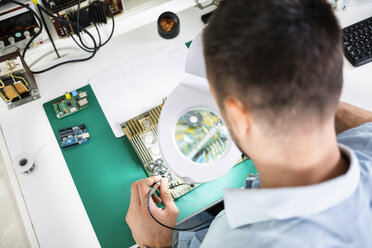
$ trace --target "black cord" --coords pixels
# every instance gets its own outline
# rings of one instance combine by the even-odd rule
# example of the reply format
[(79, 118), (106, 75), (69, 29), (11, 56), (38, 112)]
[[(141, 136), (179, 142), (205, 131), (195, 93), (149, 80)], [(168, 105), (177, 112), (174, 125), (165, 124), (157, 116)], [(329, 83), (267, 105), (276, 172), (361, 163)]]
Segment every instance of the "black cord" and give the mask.
[[(112, 21), (112, 26), (110, 34), (106, 41), (102, 44), (101, 35), (97, 26), (97, 23), (93, 19), (93, 24), (95, 27), (99, 39), (98, 46), (97, 50), (101, 47), (108, 43), (108, 42), (112, 37), (114, 32), (115, 26), (115, 22), (113, 14), (111, 10), (107, 4), (98, 0), (97, 0), (93, 2), (89, 5), (91, 6), (95, 4), (104, 6), (108, 11), (110, 17)], [(79, 47), (83, 50), (87, 52), (94, 52), (91, 50), (95, 48), (91, 48), (84, 44), (83, 40), (78, 36), (81, 34), (77, 33), (76, 34), (79, 38), (79, 39), (82, 44), (78, 43), (73, 36), (69, 30), (70, 29), (63, 24), (62, 24), (68, 34)], [(61, 18), (58, 13), (58, 9), (51, 7), (56, 6), (54, 5), (50, 7), (52, 8), (56, 15), (57, 13), (58, 18)], [(78, 12), (80, 12), (80, 6), (78, 3)], [(77, 15), (77, 19), (79, 18)], [(92, 49), (90, 50), (87, 49)]]
[[(40, 28), (39, 32), (32, 37), (26, 45), (26, 46), (23, 51), (22, 56), (24, 58), (25, 58), (26, 52), (30, 45), (36, 37), (40, 35), (42, 31), (42, 22), (41, 20), (35, 11), (28, 6), (22, 3), (15, 0), (5, 0), (8, 2), (27, 8), (35, 17), (39, 23)], [(42, 70), (38, 71), (30, 71), (34, 74), (42, 73), (55, 68), (61, 65), (69, 63), (85, 61), (90, 59), (95, 55), (96, 51), (97, 50), (94, 50), (91, 56), (87, 57), (87, 58), (71, 60), (62, 62)], [(39, 4), (37, 5), (39, 9), (40, 10), (49, 16), (58, 20), (62, 22), (74, 25), (73, 23), (66, 20), (55, 17), (42, 7)], [(79, 28), (85, 31), (90, 37), (93, 41), (93, 42), (96, 48), (97, 46), (93, 36), (82, 27)]]
[(95, 1), (92, 4), (96, 2), (103, 5), (108, 11), (110, 17), (112, 21), (112, 27), (111, 32), (109, 36), (105, 42), (101, 44), (103, 45), (100, 46), (103, 46), (107, 44), (109, 42), (113, 35), (115, 27), (115, 23), (114, 16), (109, 6), (104, 2), (98, 1), (99, 0)]
[(42, 21), (48, 36), (51, 42), (55, 52), (58, 58), (60, 58), (60, 56), (56, 47), (53, 39), (50, 33), (44, 18), (40, 9), (39, 8), (38, 6), (38, 10), (40, 14), (40, 17)]
[(34, 35), (29, 41), (26, 45), (24, 50), (22, 54), (22, 57), (25, 58), (26, 51), (29, 47), (32, 42), (41, 34), (43, 27), (42, 22), (38, 15), (37, 14), (32, 8), (27, 5), (17, 1), (13, 0), (7, 0), (4, 2), (9, 2), (23, 7), (29, 10), (32, 15), (34, 15), (38, 22), (39, 26), (39, 32)]
[[(82, 44), (81, 46), (74, 38), (71, 34), (69, 34), (75, 43), (84, 51), (92, 53), (91, 55), (85, 58), (79, 59), (70, 60), (59, 63), (45, 69), (38, 71), (30, 71), (34, 74), (37, 74), (45, 72), (55, 68), (62, 65), (70, 63), (86, 61), (94, 57), (99, 48), (106, 44), (111, 38), (113, 34), (115, 26), (114, 21), (114, 17), (112, 12), (108, 5), (98, 0), (96, 1), (103, 5), (108, 11), (109, 15), (112, 20), (112, 29), (110, 35), (106, 41), (101, 44), (101, 39), (98, 45), (92, 34), (85, 29), (85, 28), (80, 26), (79, 22), (80, 0), (79, 1), (78, 8), (77, 19), (76, 23), (71, 22), (62, 18), (58, 14), (58, 9), (57, 12), (58, 18), (45, 9), (38, 4), (37, 3), (37, 8), (44, 13), (50, 17), (62, 23), (62, 25), (67, 24), (71, 25), (73, 28), (75, 25), (78, 37)], [(32, 15), (34, 15), (37, 20), (39, 24), (40, 28), (39, 32), (32, 37), (26, 45), (21, 56), (25, 59), (26, 52), (35, 38), (41, 34), (43, 26), (43, 24), (36, 12), (28, 6), (22, 3), (15, 0), (5, 0), (6, 2), (10, 2), (14, 4), (22, 6), (26, 8), (30, 11)], [(80, 35), (80, 31), (82, 31), (88, 35), (92, 39), (94, 47), (90, 47), (86, 46), (82, 40)], [(97, 29), (100, 40), (100, 32)], [(55, 5), (51, 6), (54, 11), (53, 6), (56, 7)]]
[[(80, 26), (78, 22), (79, 18), (79, 14), (78, 14), (77, 14), (76, 23), (71, 22), (61, 17), (58, 12), (58, 8), (57, 7), (53, 1), (49, 3), (52, 10), (57, 16), (57, 17), (52, 14), (50, 14), (47, 10), (43, 8), (39, 5), (43, 12), (52, 18), (59, 21), (62, 25), (65, 30), (68, 34), (79, 47), (83, 50), (87, 52), (93, 53), (95, 51), (93, 50), (98, 50), (94, 37), (84, 28)], [(71, 33), (70, 34), (69, 27), (65, 25), (68, 24), (72, 26), (72, 27), (76, 26), (75, 30), (77, 34), (79, 34), (81, 30), (87, 33), (90, 37), (95, 43), (95, 47), (93, 48), (88, 48), (84, 45), (80, 45), (75, 39)], [(79, 13), (80, 11), (80, 0), (77, 11), (77, 13)], [(93, 51), (91, 51), (87, 49), (91, 49)], [(83, 48), (83, 46), (86, 47), (86, 48)]]
[(76, 33), (83, 47), (84, 47), (89, 50), (96, 51), (99, 49), (99, 45), (98, 47), (95, 43), (93, 48), (89, 47), (83, 43), (80, 33), (80, 12), (81, 0), (78, 0), (77, 10), (76, 23)]
[[(56, 20), (57, 20), (62, 23), (68, 24), (73, 26), (76, 24), (72, 22), (71, 22), (60, 17), (57, 17), (50, 13), (45, 9), (39, 5), (38, 5), (42, 12), (43, 12), (50, 17)], [(88, 34), (93, 41), (94, 43), (95, 47), (97, 47), (94, 37), (83, 27), (79, 26), (79, 29), (83, 31)], [(15, 1), (13, 0), (8, 0), (11, 1)]]
[[(66, 26), (66, 24), (62, 22), (61, 21), (62, 26), (65, 30), (69, 36), (69, 37), (73, 38), (72, 39), (78, 47), (84, 51), (91, 53), (94, 51), (88, 50), (78, 43), (73, 36), (70, 31), (68, 26)], [(53, 6), (52, 4), (51, 9), (54, 11), (58, 18), (62, 19), (63, 18), (59, 15), (58, 10), (54, 4)]]
[[(67, 61), (57, 64), (53, 66), (40, 71), (34, 72), (32, 72), (36, 74), (38, 73), (42, 73), (57, 67), (61, 65), (74, 62), (78, 62), (85, 61), (90, 59), (95, 55), (99, 48), (106, 44), (111, 38), (114, 32), (115, 25), (114, 22), (114, 17), (112, 12), (108, 6), (107, 4), (97, 0), (98, 1), (94, 1), (104, 5), (107, 9), (112, 20), (112, 29), (110, 34), (107, 40), (102, 44), (97, 45), (97, 44), (93, 36), (84, 28), (80, 26), (79, 21), (80, 4), (80, 0), (79, 0), (78, 5), (77, 16), (77, 20), (76, 24), (61, 18), (58, 13), (58, 9), (57, 12), (58, 17), (56, 17), (43, 8), (39, 5), (38, 5), (43, 12), (54, 19), (59, 21), (63, 24), (69, 24), (72, 26), (76, 25), (76, 28), (77, 34), (82, 45), (79, 44), (70, 33), (68, 30), (68, 26), (66, 29), (73, 40), (81, 49), (87, 52), (91, 52), (93, 54), (92, 55), (86, 58)], [(92, 40), (94, 44), (94, 48), (87, 47), (83, 42), (80, 35), (80, 30), (84, 31)], [(85, 50), (82, 46), (86, 47), (86, 49)], [(55, 5), (54, 5), (50, 7), (55, 7)], [(88, 50), (91, 49), (91, 51)], [(100, 38), (100, 33), (99, 36)]]
[(73, 34), (69, 33), (71, 32), (66, 29), (68, 28), (65, 28), (69, 35), (79, 48), (87, 52), (91, 53), (94, 52), (85, 48), (80, 44), (78, 42), (73, 36)]
[[(57, 67), (65, 64), (79, 62), (86, 61), (92, 58), (93, 58), (96, 53), (97, 49), (93, 50), (91, 55), (85, 58), (81, 59), (70, 60), (59, 63), (45, 69), (38, 71), (31, 71), (35, 74), (43, 73), (44, 72), (48, 71)], [(75, 24), (69, 21), (55, 16), (50, 13), (45, 9), (38, 4), (40, 10), (49, 16), (61, 22), (62, 23), (70, 24), (71, 25), (75, 25)], [(82, 30), (89, 35), (92, 40), (94, 44), (94, 47), (98, 47), (97, 46), (96, 42), (93, 36), (84, 28), (80, 26), (78, 28)]]
[(159, 224), (164, 227), (172, 230), (181, 231), (188, 231), (197, 228), (206, 224), (216, 218), (214, 218), (214, 217), (202, 223), (192, 227), (188, 228), (181, 228), (171, 227), (164, 224), (159, 221), (155, 218), (151, 212), (150, 207), (150, 199), (152, 195), (153, 194), (149, 193), (147, 199), (147, 208), (149, 213), (154, 220)]
[(99, 47), (103, 46), (102, 45), (102, 43), (100, 42), (102, 42), (100, 33), (95, 21), (94, 20), (93, 24), (97, 32), (99, 38), (99, 42), (97, 43), (99, 43)]
[[(112, 26), (111, 31), (109, 36), (105, 42), (101, 44), (101, 40), (99, 43), (97, 50), (101, 47), (107, 44), (112, 37), (114, 32), (115, 26), (115, 22), (113, 14), (109, 6), (105, 3), (101, 1), (97, 0), (91, 3), (92, 6), (94, 4), (101, 5), (106, 8), (110, 17), (112, 21)], [(80, 23), (78, 22), (80, 14), (80, 10), (81, 0), (78, 0), (77, 13), (77, 19), (76, 26), (79, 27), (80, 27)], [(80, 35), (80, 32), (77, 32), (76, 36), (77, 35), (82, 45), (83, 46), (87, 49), (95, 49), (88, 46), (84, 44)], [(100, 32), (99, 32), (97, 27), (95, 21), (93, 21), (94, 27), (95, 25), (100, 41), (101, 37)]]

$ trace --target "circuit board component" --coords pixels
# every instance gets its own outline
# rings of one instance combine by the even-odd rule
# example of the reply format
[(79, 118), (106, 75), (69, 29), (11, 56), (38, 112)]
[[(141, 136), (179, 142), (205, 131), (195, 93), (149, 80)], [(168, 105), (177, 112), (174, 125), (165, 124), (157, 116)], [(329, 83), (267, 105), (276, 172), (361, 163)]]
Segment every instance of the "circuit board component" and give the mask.
[(175, 135), (175, 139), (177, 146), (182, 154), (189, 160), (199, 163), (208, 163), (218, 159), (223, 155), (227, 148), (228, 137), (229, 137), (227, 128), (222, 120), (214, 113), (205, 109), (193, 109), (180, 117), (176, 125)]
[[(124, 11), (124, 3), (120, 0), (97, 0), (93, 1), (81, 0), (82, 1), (74, 0), (58, 0), (54, 1), (46, 0), (42, 0), (43, 4), (50, 11), (48, 12), (54, 13), (55, 11), (51, 6), (51, 2), (55, 6), (58, 11), (57, 15), (64, 20), (76, 23), (78, 17), (77, 15), (78, 5), (80, 5), (79, 17), (79, 21), (81, 26), (86, 28), (92, 26), (105, 25), (110, 17), (108, 9), (111, 11), (114, 16), (116, 16)], [(57, 35), (61, 38), (65, 38), (69, 36), (69, 33), (76, 34), (77, 32), (76, 28), (70, 25), (66, 25), (50, 17), (50, 19), (56, 31)]]
[(53, 102), (53, 107), (56, 113), (57, 118), (60, 119), (84, 109), (88, 107), (89, 107), (88, 101), (87, 98), (87, 93), (84, 91), (77, 91), (75, 90), (69, 93), (68, 91), (65, 95)]
[(155, 175), (160, 175), (168, 177), (169, 190), (173, 198), (176, 199), (182, 196), (198, 186), (198, 184), (187, 183), (173, 174), (168, 168), (161, 154), (158, 139), (158, 123), (161, 111), (164, 103), (140, 115), (129, 120), (121, 125), (125, 133), (131, 144), (141, 161), (147, 174), (150, 176)]
[(74, 146), (88, 143), (88, 140), (90, 137), (89, 133), (86, 130), (86, 128), (84, 124), (80, 124), (82, 125), (67, 128), (59, 130), (59, 134), (60, 138), (59, 141), (62, 148), (66, 148)]
[(9, 109), (19, 106), (26, 103), (40, 98), (40, 96), (34, 77), (21, 56), (18, 51), (0, 57), (0, 99), (4, 101)]

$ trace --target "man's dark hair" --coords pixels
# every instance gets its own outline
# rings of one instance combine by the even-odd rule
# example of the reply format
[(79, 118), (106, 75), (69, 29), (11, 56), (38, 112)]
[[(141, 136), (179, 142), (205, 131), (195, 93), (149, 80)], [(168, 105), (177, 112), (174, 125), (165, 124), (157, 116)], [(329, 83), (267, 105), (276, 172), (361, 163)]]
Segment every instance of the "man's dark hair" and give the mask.
[(330, 5), (324, 0), (223, 0), (213, 15), (203, 34), (204, 53), (209, 81), (217, 96), (220, 106), (224, 106), (222, 101), (228, 97), (235, 97), (242, 101), (246, 108), (259, 117), (266, 118), (272, 125), (277, 117), (295, 119), (307, 117), (316, 118), (320, 121), (334, 113), (341, 93), (343, 77), (342, 75), (343, 59), (341, 32), (339, 25)]

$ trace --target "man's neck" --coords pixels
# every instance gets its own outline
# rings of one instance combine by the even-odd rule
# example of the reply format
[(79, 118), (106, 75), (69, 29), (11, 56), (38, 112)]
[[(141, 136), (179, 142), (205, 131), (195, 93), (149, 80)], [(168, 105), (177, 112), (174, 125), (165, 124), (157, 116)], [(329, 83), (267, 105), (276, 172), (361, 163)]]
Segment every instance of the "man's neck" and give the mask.
[(291, 142), (280, 150), (276, 149), (275, 152), (270, 151), (266, 158), (261, 160), (256, 161), (252, 157), (260, 176), (260, 180), (261, 188), (292, 187), (310, 185), (320, 183), (331, 179), (343, 174), (347, 171), (349, 165), (340, 152), (334, 131), (318, 138), (313, 136), (309, 137), (303, 136), (295, 141)]

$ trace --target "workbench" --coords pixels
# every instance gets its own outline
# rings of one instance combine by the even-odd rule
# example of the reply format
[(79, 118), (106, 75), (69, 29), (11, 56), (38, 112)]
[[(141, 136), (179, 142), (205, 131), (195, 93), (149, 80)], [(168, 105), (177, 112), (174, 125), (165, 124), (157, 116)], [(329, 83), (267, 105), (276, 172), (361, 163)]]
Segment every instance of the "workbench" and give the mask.
[[(157, 33), (155, 21), (128, 31), (125, 27), (121, 30), (119, 21), (118, 29), (113, 38), (106, 46), (102, 47), (94, 58), (86, 62), (65, 65), (51, 71), (35, 76), (41, 95), (40, 99), (8, 111), (4, 103), (0, 103), (0, 149), (3, 156), (22, 217), (32, 247), (80, 247), (100, 247), (100, 245), (62, 154), (58, 143), (42, 106), (46, 102), (87, 84), (89, 78), (98, 73), (174, 42), (174, 40), (163, 40)], [(347, 102), (367, 109), (372, 110), (372, 62), (355, 69), (345, 58), (344, 71), (344, 86), (341, 99)], [(193, 7), (179, 12), (175, 9), (181, 21), (181, 34), (175, 39), (184, 43), (192, 40), (204, 26), (199, 18), (204, 12)], [(361, 6), (350, 6), (348, 11), (337, 14), (342, 28), (371, 16), (372, 10), (372, 3)], [(35, 162), (37, 166), (34, 172), (29, 175), (18, 173), (13, 170), (12, 161), (16, 155), (25, 152), (35, 153)], [(51, 50), (51, 46), (46, 45), (30, 52), (30, 57), (35, 56)], [(73, 45), (70, 40), (56, 41), (58, 47), (66, 47), (65, 51), (76, 51), (69, 48)], [(41, 63), (48, 65), (45, 58)]]

